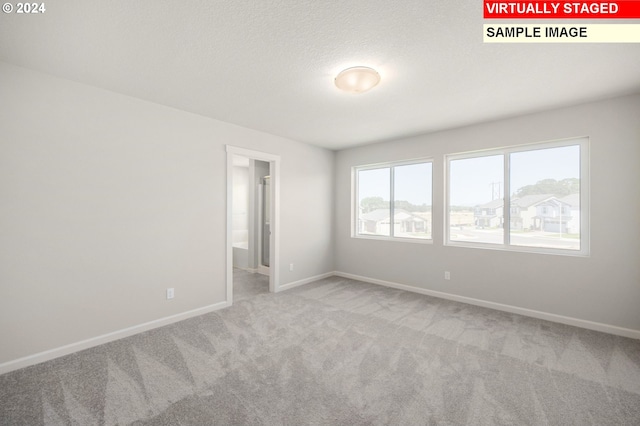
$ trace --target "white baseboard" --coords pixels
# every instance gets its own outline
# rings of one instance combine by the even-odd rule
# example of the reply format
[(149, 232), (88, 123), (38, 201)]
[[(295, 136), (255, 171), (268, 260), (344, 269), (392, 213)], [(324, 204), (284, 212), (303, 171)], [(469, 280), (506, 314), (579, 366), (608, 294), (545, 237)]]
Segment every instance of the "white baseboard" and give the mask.
[(291, 289), (300, 286), (316, 281), (336, 275), (336, 273), (332, 271), (332, 272), (325, 273), (300, 280), (289, 283), (282, 285), (281, 284), (277, 290), (277, 292)]
[[(570, 317), (509, 305), (411, 286), (338, 271), (334, 271), (314, 276), (279, 286), (277, 293), (333, 276), (346, 278), (435, 297), (522, 315), (625, 337), (636, 339), (640, 339), (640, 330), (636, 330)], [(215, 304), (166, 317), (91, 338), (10, 361), (0, 364), (0, 375), (76, 352), (176, 322), (231, 306), (227, 300)]]
[(570, 317), (545, 312), (479, 299), (415, 287), (397, 283), (352, 274), (336, 271), (333, 275), (342, 277), (407, 291), (464, 303), (512, 313), (550, 321), (625, 337), (636, 339), (640, 339), (640, 330), (636, 330)]
[(0, 364), (0, 375), (15, 370), (33, 365), (86, 349), (116, 340), (193, 317), (215, 311), (231, 305), (226, 301), (177, 314), (151, 321), (84, 340), (13, 360)]

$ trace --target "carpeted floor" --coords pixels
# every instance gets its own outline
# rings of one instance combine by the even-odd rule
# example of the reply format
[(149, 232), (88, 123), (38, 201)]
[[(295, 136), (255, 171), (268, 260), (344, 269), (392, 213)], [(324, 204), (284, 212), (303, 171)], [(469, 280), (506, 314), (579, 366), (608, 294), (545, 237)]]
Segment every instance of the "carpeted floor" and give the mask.
[(269, 293), (269, 276), (256, 273), (254, 273), (237, 268), (233, 268), (233, 300), (236, 302), (262, 294)]
[(335, 277), (277, 294), (261, 293), (247, 298), (238, 297), (232, 307), (0, 376), (0, 425), (82, 425), (105, 424), (168, 425), (253, 424), (276, 425), (636, 425), (640, 424), (640, 341), (633, 340)]

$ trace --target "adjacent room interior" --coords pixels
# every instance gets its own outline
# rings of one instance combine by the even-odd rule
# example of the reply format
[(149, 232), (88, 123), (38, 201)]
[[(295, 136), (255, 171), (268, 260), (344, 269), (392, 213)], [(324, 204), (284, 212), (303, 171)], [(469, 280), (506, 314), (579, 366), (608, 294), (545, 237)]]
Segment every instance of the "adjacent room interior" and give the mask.
[(231, 233), (232, 260), (231, 297), (236, 300), (270, 291), (271, 237), (271, 186), (270, 163), (245, 156), (231, 154), (233, 167), (232, 172), (231, 192), (232, 204), (226, 207), (232, 209)]
[(640, 417), (640, 44), (483, 44), (480, 3), (439, 1), (427, 2), (353, 2), (333, 5), (292, 1), (177, 4), (165, 2), (58, 2), (32, 17), (3, 13), (0, 25), (0, 424), (640, 424)]

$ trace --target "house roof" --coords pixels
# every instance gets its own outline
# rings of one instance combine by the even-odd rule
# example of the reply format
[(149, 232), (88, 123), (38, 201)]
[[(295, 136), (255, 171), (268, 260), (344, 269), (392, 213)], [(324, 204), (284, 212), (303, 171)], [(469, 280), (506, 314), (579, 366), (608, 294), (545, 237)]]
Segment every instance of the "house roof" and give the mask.
[(504, 204), (502, 199), (500, 197), (499, 199), (491, 200), (493, 201), (480, 205), (475, 206), (478, 208), (491, 208), (495, 209), (496, 208), (504, 206), (502, 205)]
[(377, 222), (390, 216), (390, 210), (388, 209), (377, 209), (370, 212), (365, 213), (360, 215), (360, 218), (364, 220)]
[(580, 207), (580, 194), (571, 194), (569, 195), (564, 197), (559, 200), (570, 205), (571, 207), (578, 208)]
[(522, 208), (527, 208), (531, 206), (539, 204), (550, 199), (555, 198), (553, 194), (536, 194), (534, 195), (530, 195), (518, 198), (512, 199), (512, 203)]
[(533, 206), (539, 205), (548, 201), (558, 202), (569, 205), (573, 207), (579, 207), (579, 194), (573, 194), (560, 198), (550, 194), (536, 194), (514, 199), (512, 201), (512, 205), (516, 205), (522, 208), (527, 208)]
[[(511, 204), (525, 209), (532, 206), (538, 205), (551, 200), (557, 201), (566, 204), (579, 207), (579, 194), (573, 194), (560, 199), (551, 194), (535, 194), (517, 198), (511, 199)], [(490, 202), (480, 205), (475, 206), (482, 209), (489, 208), (495, 209), (503, 206), (503, 199), (497, 199)]]

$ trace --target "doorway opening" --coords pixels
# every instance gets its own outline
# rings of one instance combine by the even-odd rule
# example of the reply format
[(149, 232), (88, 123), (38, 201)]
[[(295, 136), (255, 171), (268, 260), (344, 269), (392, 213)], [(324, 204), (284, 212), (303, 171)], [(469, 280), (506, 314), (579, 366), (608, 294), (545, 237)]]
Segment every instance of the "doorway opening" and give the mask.
[(232, 305), (234, 296), (237, 300), (254, 296), (261, 293), (278, 291), (278, 252), (279, 242), (278, 235), (279, 201), (279, 156), (262, 152), (249, 150), (227, 145), (227, 154), (227, 302)]

